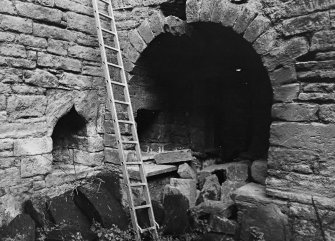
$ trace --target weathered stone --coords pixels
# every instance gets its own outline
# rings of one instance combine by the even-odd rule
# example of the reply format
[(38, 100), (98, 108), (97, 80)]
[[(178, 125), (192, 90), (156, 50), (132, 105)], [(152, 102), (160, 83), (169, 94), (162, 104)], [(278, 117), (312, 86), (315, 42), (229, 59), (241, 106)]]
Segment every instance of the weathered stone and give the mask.
[(158, 12), (154, 12), (149, 18), (149, 24), (152, 31), (154, 35), (154, 36), (158, 36), (159, 34), (163, 32), (163, 26), (164, 20), (162, 15)]
[(270, 28), (269, 30), (268, 30), (259, 37), (257, 38), (253, 44), (253, 47), (257, 53), (263, 55), (267, 53), (273, 48), (275, 47), (276, 41), (278, 37), (278, 34), (275, 29)]
[(285, 104), (276, 104), (272, 106), (272, 117), (276, 119), (290, 121), (307, 121), (309, 122), (318, 120), (318, 116), (317, 115), (318, 109), (319, 109), (317, 105), (303, 104), (292, 103), (289, 103)]
[(28, 59), (9, 57), (1, 57), (0, 55), (0, 64), (3, 63), (3, 65), (7, 65), (11, 67), (24, 68), (28, 69), (32, 69), (36, 68), (36, 61), (33, 61)]
[(25, 33), (32, 33), (33, 29), (32, 31), (33, 25), (32, 20), (22, 18), (6, 15), (0, 15), (0, 29), (5, 30), (3, 31), (11, 30), (20, 32)]
[(54, 87), (58, 86), (58, 78), (54, 75), (47, 71), (38, 69), (34, 71), (27, 71), (24, 73), (25, 77), (25, 83), (42, 87), (46, 87), (46, 88), (50, 87)]
[(193, 0), (187, 0), (186, 3), (186, 18), (188, 23), (197, 22), (199, 21), (200, 17), (199, 13), (201, 8), (201, 1)]
[(137, 30), (132, 30), (131, 32), (130, 30), (128, 37), (130, 42), (139, 53), (143, 52), (143, 51), (147, 46), (146, 44), (140, 35)]
[(75, 59), (67, 58), (59, 56), (52, 55), (39, 52), (38, 55), (38, 59), (37, 63), (39, 66), (48, 67), (52, 67), (58, 69), (68, 70), (76, 72), (80, 72), (81, 70), (82, 65), (80, 61)]
[(176, 163), (190, 161), (194, 159), (190, 150), (186, 149), (188, 150), (181, 150), (166, 152), (162, 152), (155, 155), (154, 158), (156, 163), (159, 164)]
[(210, 166), (203, 169), (202, 172), (208, 172), (215, 173), (215, 172), (220, 170), (224, 170), (226, 179), (234, 181), (243, 181), (247, 180), (248, 176), (248, 164), (244, 162), (240, 161), (242, 162), (232, 162), (223, 164), (219, 164)]
[(6, 102), (7, 99), (5, 95), (1, 95), (0, 98), (0, 111), (4, 111), (5, 110), (7, 105), (7, 100)]
[(169, 16), (165, 18), (165, 22), (164, 27), (165, 32), (170, 33), (175, 36), (180, 36), (185, 34), (187, 30), (187, 26), (185, 21), (182, 20), (177, 17), (173, 16)]
[(16, 14), (16, 12), (15, 8), (13, 4), (14, 3), (9, 0), (2, 0), (1, 5), (2, 6), (0, 10), (0, 13), (14, 14), (12, 15)]
[(50, 39), (49, 38), (47, 51), (50, 53), (51, 53), (58, 55), (64, 55), (64, 56), (68, 54), (69, 42), (65, 41)]
[(251, 22), (255, 17), (256, 16), (256, 12), (246, 7), (245, 9), (244, 7), (242, 14), (239, 15), (237, 19), (233, 28), (236, 32), (240, 34), (244, 32), (247, 28)]
[(0, 47), (0, 54), (5, 56), (20, 57), (24, 58), (27, 57), (26, 51), (24, 46), (15, 44), (2, 44)]
[(223, 182), (221, 186), (221, 195), (220, 200), (224, 203), (228, 205), (233, 203), (231, 196), (234, 192), (237, 189), (246, 184), (246, 182), (242, 181), (232, 181), (228, 180), (224, 182)]
[(103, 163), (104, 157), (103, 152), (96, 152), (92, 153), (80, 150), (75, 150), (74, 157), (74, 162), (80, 164), (90, 166), (99, 166)]
[(284, 66), (288, 66), (292, 65), (294, 59), (295, 59), (309, 52), (309, 44), (307, 40), (305, 38), (301, 37), (296, 37), (298, 38), (293, 38), (281, 44), (270, 52), (270, 54), (262, 58), (264, 64), (268, 69), (269, 70), (274, 70), (277, 66), (281, 65)]
[(189, 203), (189, 207), (193, 207), (195, 205), (196, 199), (196, 181), (191, 179), (187, 179), (171, 178), (170, 181), (170, 185), (173, 187), (178, 189), (181, 193), (184, 196), (188, 199)]
[(34, 23), (32, 29), (33, 27), (33, 34), (36, 36), (50, 38), (63, 40), (70, 41), (75, 41), (77, 37), (77, 35), (71, 31), (69, 30), (56, 27), (42, 24), (36, 23)]
[(325, 102), (334, 101), (335, 99), (335, 93), (300, 93), (298, 97), (299, 100), (306, 101), (321, 101)]
[[(158, 165), (151, 163), (144, 163), (143, 166), (145, 173), (147, 177), (152, 177), (163, 174), (174, 172), (177, 170), (177, 167), (173, 165)], [(129, 167), (128, 170), (131, 178), (137, 179), (140, 180), (140, 177), (139, 168), (133, 167)]]
[(46, 108), (47, 100), (45, 96), (41, 96), (35, 95), (37, 96), (19, 95), (13, 95), (8, 98), (8, 102), (7, 111), (10, 117), (15, 118), (37, 117), (43, 116), (45, 113)]
[(133, 63), (137, 63), (136, 62), (139, 58), (140, 57), (140, 53), (138, 53), (136, 49), (129, 43), (128, 43), (126, 47), (121, 51), (123, 51), (123, 55), (127, 58), (125, 59), (128, 60)]
[(335, 31), (333, 30), (324, 30), (326, 31), (321, 31), (314, 34), (312, 38), (311, 45), (311, 50), (314, 51), (319, 50), (317, 51), (332, 50), (334, 49), (335, 41)]
[(3, 169), (5, 170), (0, 170), (0, 173), (2, 177), (0, 185), (1, 188), (6, 188), (19, 184), (20, 180), (20, 171), (19, 167), (10, 167), (12, 168)]
[(52, 168), (52, 163), (53, 159), (51, 154), (47, 154), (49, 155), (41, 155), (37, 156), (25, 157), (21, 159), (21, 177), (23, 178), (30, 177), (38, 175), (44, 175), (50, 172)]
[(186, 163), (179, 165), (178, 169), (178, 173), (181, 178), (188, 179), (196, 179), (197, 177), (197, 175), (195, 171), (191, 166)]
[(45, 122), (39, 120), (37, 121), (32, 121), (20, 123), (6, 123), (2, 122), (0, 126), (0, 138), (25, 138), (31, 136), (39, 136), (46, 135), (47, 131)]
[(37, 0), (36, 2), (44, 6), (46, 6), (53, 7), (54, 5), (54, 0)]
[(213, 215), (209, 223), (210, 226), (210, 230), (213, 232), (229, 234), (235, 235), (236, 231), (237, 233), (238, 226), (237, 222), (235, 220), (231, 220), (224, 217), (216, 216), (218, 215)]
[(202, 189), (198, 201), (197, 199), (197, 203), (200, 203), (204, 201), (205, 200), (211, 200), (218, 201), (220, 200), (221, 192), (221, 187), (218, 179), (216, 175), (212, 175), (207, 177), (206, 176), (205, 182)]
[(298, 34), (311, 31), (316, 31), (322, 29), (330, 24), (329, 13), (327, 12), (318, 12), (320, 13), (315, 13), (286, 20), (283, 21), (281, 30), (285, 36), (289, 36), (291, 35)]
[(22, 2), (18, 2), (15, 6), (21, 16), (38, 20), (45, 21), (49, 22), (60, 23), (62, 18), (62, 13), (60, 10), (49, 8), (34, 4), (26, 2), (26, 3)]
[(30, 35), (22, 34), (17, 37), (17, 42), (25, 46), (33, 47), (38, 48), (46, 48), (47, 46), (47, 41), (46, 39), (32, 36)]
[(241, 9), (239, 5), (233, 4), (229, 1), (226, 1), (226, 5), (223, 10), (221, 19), (220, 20), (221, 24), (225, 27), (232, 27), (235, 23), (239, 14), (241, 11)]
[(81, 3), (77, 3), (69, 0), (54, 0), (54, 2), (55, 6), (61, 9), (68, 10), (79, 13), (92, 16), (93, 15), (93, 11), (91, 7), (86, 6)]
[(148, 44), (154, 39), (154, 36), (149, 24), (148, 20), (144, 20), (141, 24), (137, 29), (138, 32), (144, 41)]
[(269, 75), (272, 85), (274, 86), (291, 83), (296, 81), (297, 79), (296, 69), (292, 66), (287, 66), (274, 70), (272, 73), (271, 71)]
[(105, 148), (104, 153), (105, 158), (105, 162), (111, 163), (119, 165), (121, 164), (119, 157), (118, 150), (116, 149), (109, 148)]
[(292, 84), (281, 86), (275, 87), (274, 90), (274, 101), (281, 102), (290, 102), (298, 98), (299, 90), (300, 90), (300, 86), (297, 82), (297, 84)]
[(261, 34), (267, 30), (270, 24), (270, 20), (264, 16), (258, 15), (250, 24), (247, 28), (243, 36), (248, 42), (254, 42)]
[(259, 183), (265, 185), (265, 183), (267, 175), (267, 161), (265, 160), (256, 160), (252, 163), (251, 170), (251, 176), (253, 180), (257, 183)]
[(319, 110), (319, 114), (320, 120), (325, 121), (323, 122), (335, 123), (335, 105), (333, 104), (329, 104), (331, 105), (321, 105)]
[(189, 202), (188, 198), (184, 196), (178, 188), (167, 185), (164, 189), (163, 200), (163, 204), (165, 212), (164, 232), (168, 234), (182, 234), (188, 231), (190, 225), (189, 220), (187, 213), (189, 206)]
[(119, 200), (111, 194), (107, 188), (103, 185), (102, 187), (98, 182), (92, 182), (90, 183), (78, 188), (78, 194), (74, 198), (76, 204), (90, 220), (91, 222), (96, 221), (102, 224), (106, 228), (110, 228), (114, 225), (116, 225), (121, 229), (126, 229), (129, 223), (128, 218)]
[(98, 49), (94, 49), (92, 48), (76, 45), (74, 46), (69, 47), (68, 52), (69, 56), (71, 57), (78, 58), (91, 61), (96, 61), (100, 60), (100, 53)]
[[(199, 4), (199, 8), (197, 12), (192, 13), (194, 16), (187, 16), (187, 20), (190, 17), (190, 20), (194, 18), (194, 17), (198, 17), (200, 19), (197, 21), (206, 22), (210, 22), (212, 13), (217, 4), (216, 1), (199, 1), (195, 2), (187, 1), (187, 4), (190, 4), (190, 7), (196, 8)], [(192, 10), (194, 11), (193, 8)]]
[(67, 11), (66, 16), (68, 27), (70, 29), (78, 30), (89, 34), (97, 32), (96, 31), (95, 22), (94, 18), (87, 16), (79, 14), (72, 12), (68, 12)]
[(15, 40), (16, 36), (14, 33), (4, 32), (0, 32), (0, 41), (3, 42), (1, 41), (8, 42), (13, 42)]
[(43, 138), (38, 138), (20, 139), (15, 141), (14, 144), (14, 155), (16, 156), (31, 155), (37, 155), (46, 153), (50, 153), (52, 150), (52, 139), (49, 137), (41, 137)]
[(206, 200), (205, 201), (198, 205), (192, 208), (191, 211), (194, 214), (191, 216), (199, 217), (203, 216), (216, 215), (220, 217), (224, 217), (227, 218), (231, 217), (232, 213), (232, 208), (231, 203), (227, 204), (220, 201)]
[(307, 84), (303, 84), (303, 92), (311, 92), (311, 93), (315, 92), (319, 92), (330, 93), (334, 91), (335, 89), (335, 84), (331, 83), (305, 83)]
[(7, 240), (7, 238), (10, 240), (20, 240), (31, 241), (35, 241), (35, 225), (34, 221), (29, 215), (25, 214), (20, 214), (13, 219), (7, 227), (4, 227), (0, 228), (0, 239), (3, 240)]

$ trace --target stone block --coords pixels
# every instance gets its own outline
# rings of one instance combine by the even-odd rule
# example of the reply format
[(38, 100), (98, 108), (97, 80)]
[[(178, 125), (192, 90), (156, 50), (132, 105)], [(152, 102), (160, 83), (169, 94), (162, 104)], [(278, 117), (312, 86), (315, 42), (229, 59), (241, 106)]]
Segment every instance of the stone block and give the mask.
[(272, 49), (275, 47), (278, 36), (278, 34), (275, 30), (271, 28), (258, 37), (253, 44), (253, 47), (257, 53), (263, 55), (267, 53)]
[(145, 42), (140, 35), (137, 30), (133, 30), (129, 32), (128, 37), (130, 42), (139, 53), (143, 52), (144, 50), (147, 46)]
[(209, 200), (218, 201), (220, 200), (221, 192), (221, 187), (217, 176), (215, 175), (211, 175), (207, 177), (206, 176), (205, 182), (202, 189), (199, 197), (197, 201), (197, 205), (205, 200)]
[(0, 174), (2, 178), (0, 184), (0, 188), (6, 188), (17, 185), (21, 180), (20, 175), (20, 171), (19, 167), (13, 167), (2, 170), (0, 170)]
[(281, 31), (285, 36), (289, 36), (306, 32), (308, 32), (320, 30), (324, 28), (330, 24), (329, 13), (327, 12), (317, 12), (319, 13), (314, 13), (285, 20), (282, 23)]
[(9, 0), (2, 0), (2, 6), (0, 10), (0, 13), (10, 14), (15, 15), (16, 13), (16, 12), (13, 2), (12, 2)]
[(76, 34), (72, 31), (69, 30), (56, 27), (43, 24), (35, 23), (32, 26), (32, 31), (35, 36), (43, 37), (48, 38), (58, 39), (62, 40), (71, 41), (71, 42), (77, 40), (77, 34)]
[(144, 41), (148, 44), (154, 39), (154, 35), (150, 27), (148, 20), (144, 20), (141, 24), (137, 29), (138, 32)]
[(51, 8), (44, 7), (42, 6), (27, 2), (17, 2), (15, 6), (18, 12), (18, 14), (24, 17), (43, 21), (55, 23), (60, 23), (62, 19), (62, 13), (60, 10)]
[(334, 123), (335, 123), (335, 106), (334, 104), (330, 104), (328, 105), (321, 105), (319, 109), (319, 117), (323, 122)]
[(67, 22), (68, 28), (69, 29), (77, 30), (89, 34), (96, 33), (95, 20), (94, 18), (87, 16), (79, 14), (72, 12), (67, 12), (66, 15)]
[(33, 155), (37, 155), (46, 153), (50, 153), (52, 150), (52, 139), (49, 137), (41, 137), (43, 138), (38, 138), (20, 139), (15, 141), (14, 144), (14, 155), (16, 156)]
[[(177, 167), (173, 165), (158, 165), (151, 163), (144, 163), (143, 166), (146, 177), (152, 177), (173, 172), (177, 171)], [(137, 179), (140, 180), (140, 177), (139, 168), (133, 167), (129, 167), (128, 170), (131, 178)]]
[(54, 0), (38, 0), (36, 1), (39, 5), (40, 4), (44, 6), (46, 6), (53, 7), (54, 5)]
[(110, 163), (116, 164), (119, 165), (121, 164), (119, 157), (118, 150), (116, 149), (114, 149), (106, 147), (104, 152), (105, 158), (105, 162)]
[(23, 157), (21, 160), (21, 177), (24, 178), (30, 177), (38, 175), (44, 175), (50, 172), (52, 168), (52, 163), (53, 159), (51, 154), (47, 154), (49, 155), (41, 155), (37, 156)]
[(54, 5), (59, 8), (62, 9), (71, 11), (87, 15), (92, 16), (93, 16), (93, 10), (91, 7), (87, 6), (80, 2), (76, 2), (69, 0), (54, 0)]
[(302, 85), (303, 89), (302, 87), (303, 92), (311, 92), (309, 93), (318, 92), (330, 93), (334, 91), (335, 91), (335, 84), (331, 83), (307, 83)]
[(181, 178), (188, 179), (196, 179), (197, 177), (196, 171), (189, 165), (186, 163), (179, 165), (178, 169), (178, 173)]
[(277, 69), (272, 72), (269, 73), (270, 81), (271, 79), (272, 86), (277, 86), (279, 85), (292, 83), (297, 81), (297, 77), (296, 70), (294, 66), (284, 66), (284, 67)]
[(69, 42), (60, 40), (49, 39), (48, 43), (47, 44), (48, 47), (47, 50), (49, 53), (53, 53), (53, 54), (66, 56), (68, 54)]
[(265, 183), (267, 175), (267, 160), (256, 160), (252, 163), (251, 168), (251, 176), (253, 180), (257, 183), (259, 183), (263, 185), (265, 185)]
[(104, 156), (103, 152), (94, 152), (92, 153), (80, 150), (75, 150), (74, 155), (74, 162), (82, 165), (91, 166), (101, 166), (104, 160)]
[(41, 87), (56, 87), (58, 84), (58, 78), (54, 75), (47, 71), (38, 69), (34, 71), (27, 71), (24, 73), (25, 77), (25, 83)]
[(335, 40), (335, 30), (323, 30), (325, 31), (321, 31), (314, 34), (311, 41), (311, 50), (313, 51), (317, 51), (334, 50)]
[(112, 195), (105, 186), (101, 186), (98, 182), (92, 182), (78, 188), (78, 194), (74, 196), (74, 200), (77, 206), (81, 209), (85, 216), (89, 218), (91, 222), (96, 221), (102, 224), (102, 226), (106, 228), (110, 228), (114, 225), (117, 225), (120, 229), (124, 230), (129, 226), (129, 221), (125, 211), (120, 202), (117, 198)]
[[(196, 8), (198, 7), (200, 9), (196, 9), (194, 10), (199, 10), (193, 14), (195, 16), (187, 16), (187, 20), (191, 23), (194, 17), (196, 18), (197, 16), (199, 20), (197, 21), (206, 22), (210, 22), (211, 20), (211, 16), (214, 9), (216, 10), (220, 7), (217, 5), (221, 4), (214, 1), (201, 1), (195, 2), (187, 1), (187, 4), (190, 4), (190, 7), (194, 7)], [(216, 22), (220, 22), (218, 18)]]
[(123, 51), (123, 55), (124, 55), (126, 60), (130, 62), (135, 64), (139, 58), (140, 56), (140, 54), (129, 42), (122, 51)]
[(40, 121), (32, 121), (20, 123), (1, 123), (0, 128), (0, 138), (25, 138), (33, 136), (39, 136), (46, 135), (47, 131), (47, 127), (45, 122), (38, 120)]
[(35, 117), (40, 117), (44, 115), (46, 110), (47, 100), (48, 99), (44, 96), (40, 95), (13, 95), (8, 98), (7, 111), (9, 116), (16, 119), (20, 118)]
[(155, 36), (157, 36), (164, 31), (163, 30), (164, 19), (160, 12), (154, 11), (149, 17), (149, 24), (152, 31), (154, 35)]
[(44, 38), (35, 37), (30, 35), (22, 34), (20, 34), (16, 39), (18, 43), (28, 47), (41, 48), (46, 48), (47, 46), (47, 40)]
[(197, 193), (196, 195), (196, 181), (191, 179), (187, 179), (171, 178), (170, 181), (170, 185), (175, 188), (176, 188), (187, 198), (189, 202), (189, 206), (192, 207), (195, 205)]
[(0, 98), (0, 111), (4, 111), (5, 110), (7, 105), (7, 100), (6, 102), (7, 99), (5, 95), (1, 95)]
[(187, 30), (187, 26), (186, 22), (182, 20), (177, 17), (173, 16), (169, 16), (165, 18), (164, 30), (166, 33), (170, 33), (175, 36), (181, 36), (185, 34)]
[(187, 232), (190, 226), (189, 219), (187, 212), (189, 208), (189, 201), (187, 197), (182, 194), (178, 188), (168, 185), (164, 187), (163, 196), (163, 205), (165, 212), (165, 218), (163, 228), (164, 226), (164, 233), (169, 234), (174, 234), (178, 235)]
[(6, 31), (10, 30), (11, 31), (15, 31), (24, 33), (28, 33), (28, 34), (33, 32), (33, 24), (32, 20), (23, 18), (6, 15), (0, 15), (0, 29)]
[(210, 220), (209, 223), (210, 229), (212, 232), (228, 234), (235, 235), (238, 229), (238, 224), (235, 220), (231, 220), (224, 217), (216, 216), (218, 215), (213, 215)]
[(245, 7), (242, 12), (238, 17), (236, 20), (235, 24), (234, 24), (233, 28), (236, 32), (240, 34), (244, 32), (255, 17), (256, 16), (256, 12), (249, 8)]
[(94, 49), (89, 47), (85, 47), (77, 45), (76, 45), (68, 48), (68, 55), (71, 57), (92, 61), (98, 62), (101, 58), (100, 57), (100, 53), (98, 49)]
[(199, 217), (203, 216), (207, 216), (216, 215), (220, 217), (230, 218), (232, 215), (232, 208), (231, 203), (227, 204), (220, 201), (206, 200), (205, 201), (198, 205), (192, 208), (191, 209), (192, 216), (196, 219)]
[(233, 181), (244, 181), (248, 179), (248, 164), (244, 162), (240, 161), (242, 162), (232, 162), (223, 164), (219, 164), (206, 167), (201, 171), (206, 172), (214, 173), (223, 169), (226, 179)]
[(296, 83), (297, 84), (292, 84), (275, 87), (274, 88), (274, 101), (277, 102), (291, 102), (296, 99), (298, 98), (298, 96), (300, 89), (300, 84)]
[(197, 22), (200, 20), (200, 14), (201, 5), (201, 1), (193, 0), (187, 0), (186, 3), (186, 18), (188, 23)]
[(243, 181), (232, 181), (228, 180), (224, 182), (223, 182), (221, 186), (221, 195), (220, 200), (224, 203), (228, 205), (233, 203), (233, 201), (231, 197), (234, 192), (234, 191), (243, 186), (247, 183)]
[(82, 67), (82, 63), (78, 60), (70, 58), (66, 58), (64, 57), (47, 54), (40, 52), (38, 54), (38, 60), (37, 62), (38, 66), (56, 68), (56, 69), (69, 70), (75, 72), (80, 72)]
[(264, 32), (269, 28), (270, 24), (270, 20), (264, 16), (258, 15), (249, 25), (244, 33), (243, 37), (249, 42), (253, 42)]
[(335, 94), (333, 93), (300, 93), (298, 97), (299, 100), (304, 101), (310, 101), (315, 102), (313, 101), (326, 102), (330, 102), (335, 100)]
[(31, 60), (29, 59), (19, 58), (9, 57), (11, 56), (1, 57), (0, 55), (0, 64), (7, 65), (11, 67), (21, 68), (28, 69), (32, 69), (36, 68), (36, 61)]
[(317, 105), (305, 104), (292, 103), (288, 103), (286, 104), (274, 104), (272, 107), (272, 117), (276, 119), (288, 121), (305, 121), (309, 122), (318, 120), (317, 111), (318, 113), (319, 108)]
[(241, 12), (242, 11), (240, 6), (235, 4), (233, 4), (226, 0), (223, 12), (220, 20), (221, 24), (225, 27), (232, 27), (235, 23), (238, 17)]
[(16, 57), (26, 58), (27, 56), (26, 50), (24, 46), (16, 44), (2, 44), (0, 47), (0, 54), (5, 56), (9, 56)]
[(3, 42), (13, 42), (15, 40), (16, 36), (14, 33), (4, 32), (0, 32), (0, 41)]
[(0, 239), (3, 240), (20, 240), (31, 241), (35, 241), (35, 225), (34, 221), (29, 215), (25, 214), (20, 214), (14, 218), (9, 224), (8, 226), (0, 228)]
[(194, 159), (192, 155), (191, 150), (185, 149), (187, 150), (179, 150), (175, 151), (163, 152), (159, 153), (154, 156), (155, 162), (158, 164), (162, 164), (175, 163), (191, 161)]

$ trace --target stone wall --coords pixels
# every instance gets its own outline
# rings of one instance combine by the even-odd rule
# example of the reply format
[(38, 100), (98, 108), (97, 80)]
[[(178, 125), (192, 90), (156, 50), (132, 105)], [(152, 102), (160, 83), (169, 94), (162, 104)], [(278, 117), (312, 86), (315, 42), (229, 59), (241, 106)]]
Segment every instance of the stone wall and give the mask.
[[(110, 161), (117, 163), (114, 141), (112, 137), (110, 115), (104, 115), (104, 89), (99, 60), (92, 8), (89, 0), (33, 0), (25, 1), (1, 0), (0, 17), (0, 141), (0, 191), (1, 213), (13, 218), (19, 211), (19, 204), (24, 199), (44, 193), (55, 195), (75, 179), (75, 175), (93, 175), (102, 163)], [(335, 106), (334, 87), (335, 4), (334, 0), (294, 0), (288, 1), (274, 0), (250, 1), (236, 5), (228, 1), (188, 0), (186, 6), (186, 23), (207, 22), (220, 23), (224, 26), (232, 29), (252, 45), (261, 58), (271, 80), (274, 93), (274, 104), (272, 110), (273, 122), (271, 128), (268, 177), (266, 186), (267, 194), (285, 200), (293, 205), (291, 215), (298, 240), (305, 236), (312, 240), (316, 240), (312, 233), (308, 233), (303, 230), (319, 230), (311, 203), (313, 198), (320, 211), (334, 210), (334, 160), (335, 134), (334, 116)], [(155, 37), (164, 32), (179, 34), (185, 32), (185, 22), (175, 17), (164, 16), (159, 7), (164, 1), (116, 1), (116, 7), (131, 7), (125, 10), (116, 11), (115, 15), (118, 25), (126, 70), (131, 84), (133, 69), (141, 54)], [(86, 121), (87, 135), (79, 147), (81, 157), (77, 160), (75, 173), (72, 165), (67, 170), (66, 174), (52, 165), (52, 132), (58, 120), (73, 107)], [(89, 160), (83, 161), (87, 155), (98, 161), (93, 163)], [(174, 7), (181, 7), (177, 4), (169, 2)], [(105, 151), (104, 159), (100, 156)]]

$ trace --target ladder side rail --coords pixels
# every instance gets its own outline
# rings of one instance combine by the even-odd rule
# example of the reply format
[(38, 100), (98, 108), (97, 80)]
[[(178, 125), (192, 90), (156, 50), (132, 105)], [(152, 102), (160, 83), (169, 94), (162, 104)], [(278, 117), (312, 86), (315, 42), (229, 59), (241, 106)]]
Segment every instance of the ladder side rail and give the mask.
[[(121, 79), (122, 83), (125, 83), (124, 93), (125, 99), (126, 102), (130, 103), (128, 107), (128, 116), (130, 121), (134, 123), (131, 127), (132, 131), (132, 135), (134, 139), (137, 143), (135, 149), (136, 147), (136, 154), (138, 161), (142, 163), (142, 156), (137, 132), (133, 113), (133, 109), (131, 103), (127, 81), (126, 74), (125, 75), (124, 65), (121, 52), (120, 50), (117, 54), (118, 63), (121, 67), (122, 65), (121, 75)], [(156, 226), (156, 224), (153, 211), (151, 199), (145, 172), (143, 166), (144, 165), (140, 165), (139, 170), (141, 181), (142, 182), (146, 184), (144, 188), (144, 193), (146, 201), (151, 207), (148, 214), (150, 222), (150, 226)], [(114, 15), (111, 4), (108, 8), (109, 13), (112, 18), (113, 19), (111, 24), (112, 26), (112, 31), (116, 33), (115, 35), (116, 41), (114, 44), (117, 49), (121, 49), (120, 47), (117, 29)], [(154, 236), (158, 236), (156, 232), (155, 232)]]
[[(121, 133), (120, 135), (120, 130), (115, 103), (114, 102), (114, 98), (112, 88), (107, 60), (107, 58), (104, 47), (104, 40), (102, 34), (100, 20), (98, 5), (97, 0), (92, 0), (95, 17), (97, 29), (100, 51), (102, 59), (108, 96), (108, 104), (110, 108), (113, 119), (114, 130), (117, 140), (119, 153), (119, 157), (122, 165), (123, 176), (125, 180), (126, 187), (128, 199), (129, 204), (131, 209), (130, 211), (132, 223), (135, 230), (136, 239), (141, 241), (139, 231), (137, 223), (138, 223), (133, 204), (134, 203), (129, 183), (129, 177), (128, 172), (126, 168), (125, 162), (126, 158), (124, 154)], [(114, 35), (114, 41), (118, 41), (117, 40)], [(111, 7), (111, 3), (110, 1), (109, 7)]]

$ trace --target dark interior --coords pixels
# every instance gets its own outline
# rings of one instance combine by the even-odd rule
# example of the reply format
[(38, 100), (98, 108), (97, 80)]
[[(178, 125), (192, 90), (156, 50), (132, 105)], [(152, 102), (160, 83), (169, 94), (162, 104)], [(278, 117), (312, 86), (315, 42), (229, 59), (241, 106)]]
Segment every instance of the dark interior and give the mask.
[(195, 151), (218, 150), (222, 158), (227, 161), (242, 155), (247, 155), (257, 158), (266, 155), (269, 143), (269, 126), (271, 122), (272, 88), (266, 71), (259, 57), (250, 44), (239, 35), (219, 24), (207, 23), (192, 24), (192, 30), (189, 34), (177, 37), (170, 34), (164, 34), (157, 37), (142, 54), (133, 72), (134, 76), (130, 82), (130, 89), (137, 114), (136, 119), (138, 126), (139, 137), (144, 150), (157, 150), (158, 146), (167, 150), (179, 148), (191, 148)]

